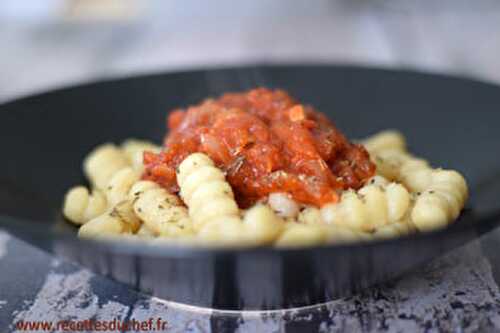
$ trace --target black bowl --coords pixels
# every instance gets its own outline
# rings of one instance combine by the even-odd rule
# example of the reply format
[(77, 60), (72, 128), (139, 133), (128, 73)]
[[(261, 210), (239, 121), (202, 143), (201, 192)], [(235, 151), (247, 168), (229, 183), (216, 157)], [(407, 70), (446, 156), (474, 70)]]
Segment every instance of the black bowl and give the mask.
[[(171, 301), (220, 309), (271, 309), (297, 307), (325, 302), (399, 275), (493, 228), (500, 220), (500, 157), (500, 89), (492, 85), (469, 80), (411, 72), (339, 66), (260, 66), (229, 69), (207, 70), (144, 76), (94, 83), (60, 90), (22, 99), (0, 106), (0, 150), (2, 158), (0, 165), (0, 226), (35, 245), (78, 262), (99, 273)], [(117, 142), (129, 137), (146, 138), (160, 142), (164, 134), (166, 112), (175, 107), (196, 103), (207, 96), (251, 88), (258, 85), (283, 88), (326, 113), (350, 138), (360, 138), (386, 128), (398, 128), (407, 135), (412, 150), (437, 165), (460, 170), (467, 178), (473, 194), (468, 207), (455, 224), (446, 230), (375, 243), (293, 249), (258, 248), (254, 249), (201, 249), (83, 240), (76, 239), (76, 230), (62, 219), (60, 209), (65, 191), (71, 186), (82, 182), (81, 162), (86, 153), (95, 145), (108, 141)]]

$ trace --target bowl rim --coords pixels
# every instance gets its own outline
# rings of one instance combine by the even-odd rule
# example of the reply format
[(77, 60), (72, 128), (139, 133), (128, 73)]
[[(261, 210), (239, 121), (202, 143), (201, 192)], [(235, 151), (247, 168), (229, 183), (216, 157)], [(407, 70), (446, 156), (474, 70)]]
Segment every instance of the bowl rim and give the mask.
[(222, 64), (215, 64), (206, 66), (202, 65), (195, 65), (183, 68), (171, 69), (141, 70), (123, 74), (115, 73), (111, 76), (98, 77), (87, 79), (84, 78), (78, 81), (59, 84), (51, 86), (46, 89), (39, 89), (12, 97), (0, 102), (0, 108), (42, 97), (54, 94), (64, 93), (75, 89), (88, 88), (104, 84), (111, 84), (157, 77), (206, 73), (207, 72), (227, 71), (231, 72), (236, 71), (261, 70), (272, 69), (318, 69), (325, 68), (342, 70), (357, 71), (403, 75), (408, 75), (434, 78), (445, 80), (464, 82), (486, 86), (493, 88), (500, 89), (500, 83), (484, 78), (477, 77), (463, 73), (452, 73), (438, 72), (430, 68), (422, 68), (401, 64), (394, 66), (386, 65), (382, 63), (372, 64), (363, 62), (349, 61), (313, 61), (300, 62), (294, 61), (272, 61), (244, 62), (237, 64), (228, 65)]
[[(500, 211), (481, 218), (479, 222), (472, 216), (468, 217), (467, 213), (473, 210), (465, 208), (457, 219), (445, 228), (426, 232), (416, 233), (388, 239), (373, 239), (365, 242), (339, 243), (321, 244), (310, 246), (284, 247), (274, 247), (270, 245), (240, 247), (218, 246), (190, 246), (179, 244), (157, 243), (151, 244), (146, 241), (121, 239), (119, 237), (106, 239), (92, 239), (78, 238), (76, 233), (51, 228), (47, 231), (47, 224), (36, 222), (32, 220), (0, 215), (0, 227), (6, 231), (17, 231), (39, 239), (64, 242), (76, 243), (83, 248), (91, 247), (100, 249), (108, 252), (143, 256), (176, 258), (244, 256), (249, 255), (256, 256), (283, 255), (302, 255), (306, 253), (329, 253), (335, 251), (368, 249), (377, 247), (382, 244), (387, 245), (395, 245), (399, 243), (424, 241), (468, 233), (473, 233), (480, 235), (496, 227), (500, 222)], [(472, 221), (460, 221), (468, 218)]]

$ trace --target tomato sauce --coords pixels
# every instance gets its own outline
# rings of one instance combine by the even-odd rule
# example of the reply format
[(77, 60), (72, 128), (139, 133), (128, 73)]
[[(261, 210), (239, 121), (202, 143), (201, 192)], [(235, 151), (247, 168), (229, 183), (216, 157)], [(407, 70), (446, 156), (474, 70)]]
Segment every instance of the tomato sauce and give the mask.
[(217, 166), (225, 171), (227, 179), (234, 191), (238, 204), (242, 207), (248, 207), (273, 192), (288, 192), (297, 202), (319, 206), (327, 203), (338, 201), (338, 192), (350, 188), (357, 189), (375, 174), (375, 165), (370, 161), (368, 152), (361, 146), (350, 142), (325, 116), (311, 107), (299, 103), (283, 90), (272, 90), (264, 88), (259, 88), (243, 93), (227, 93), (217, 99), (207, 99), (200, 104), (183, 109), (174, 110), (168, 117), (167, 124), (169, 131), (164, 141), (164, 150), (158, 154), (144, 152), (145, 172), (143, 178), (157, 182), (172, 192), (178, 192), (175, 170), (185, 157), (194, 152), (203, 152), (212, 158)]

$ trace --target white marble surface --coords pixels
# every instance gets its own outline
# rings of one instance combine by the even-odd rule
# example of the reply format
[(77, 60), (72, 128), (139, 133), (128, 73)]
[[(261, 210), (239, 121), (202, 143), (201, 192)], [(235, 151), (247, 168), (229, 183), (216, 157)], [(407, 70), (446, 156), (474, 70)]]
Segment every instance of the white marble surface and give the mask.
[[(322, 306), (288, 311), (278, 311), (262, 313), (227, 314), (178, 306), (159, 299), (141, 294), (92, 273), (86, 269), (59, 260), (30, 247), (26, 244), (1, 234), (0, 246), (6, 250), (0, 256), (0, 270), (9, 276), (1, 276), (2, 288), (0, 292), (0, 328), (2, 332), (16, 328), (12, 324), (21, 321), (36, 321), (85, 320), (91, 318), (98, 320), (146, 320), (151, 317), (160, 318), (169, 323), (166, 332), (233, 332), (292, 332), (296, 331), (347, 332), (409, 332), (414, 331), (437, 332), (449, 332), (500, 331), (500, 291), (492, 273), (492, 268), (478, 241), (473, 242), (411, 274), (376, 288), (369, 289), (359, 295), (334, 301)], [(32, 276), (26, 284), (17, 284), (18, 276), (27, 270), (22, 266), (31, 260), (20, 260), (18, 265), (12, 266), (16, 255), (32, 256), (38, 266), (44, 267), (44, 271)], [(15, 297), (6, 295), (5, 287), (24, 291)]]

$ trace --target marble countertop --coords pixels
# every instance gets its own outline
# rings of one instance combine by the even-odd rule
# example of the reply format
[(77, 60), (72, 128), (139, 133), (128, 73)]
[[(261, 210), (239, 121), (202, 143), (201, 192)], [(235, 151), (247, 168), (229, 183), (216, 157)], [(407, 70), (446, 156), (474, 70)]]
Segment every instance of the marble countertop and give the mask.
[(478, 332), (500, 331), (500, 296), (498, 266), (495, 261), (500, 240), (500, 231), (495, 231), (448, 254), (405, 276), (380, 286), (369, 289), (356, 296), (339, 299), (324, 305), (295, 310), (237, 314), (183, 307), (135, 291), (126, 286), (107, 279), (74, 264), (62, 261), (4, 233), (0, 233), (0, 332), (14, 330), (16, 322), (41, 320), (53, 322), (64, 320), (144, 320), (151, 318), (160, 318), (168, 323), (166, 332), (374, 332)]

